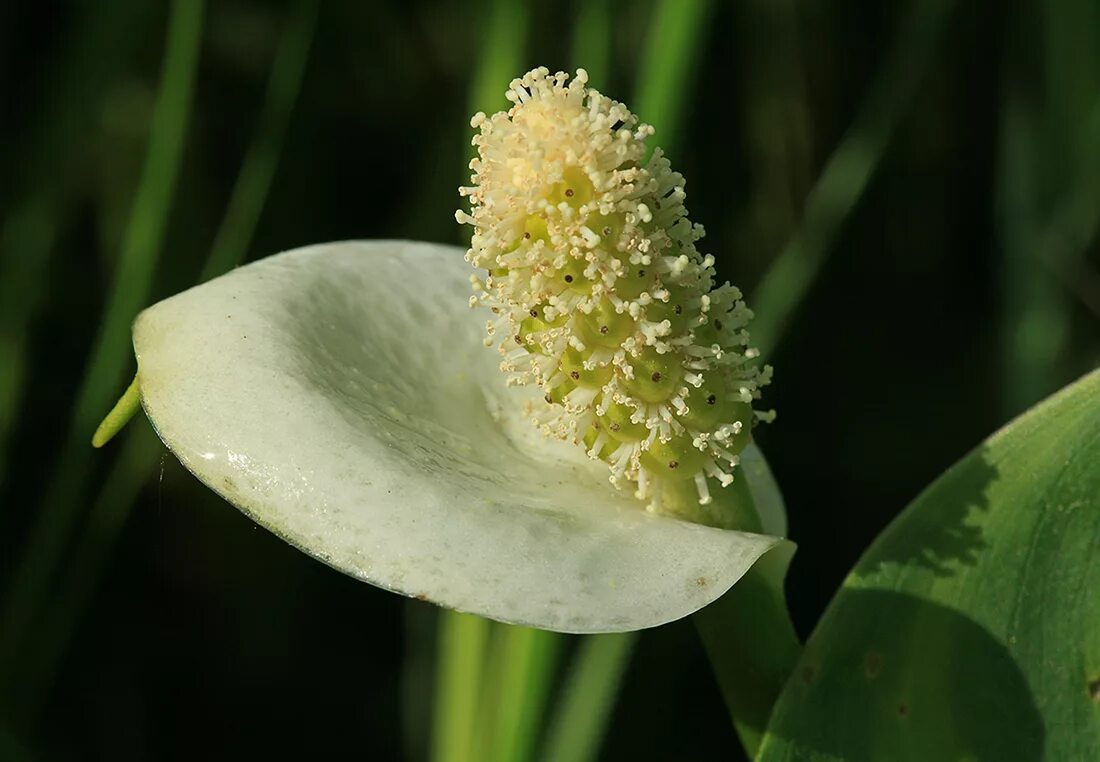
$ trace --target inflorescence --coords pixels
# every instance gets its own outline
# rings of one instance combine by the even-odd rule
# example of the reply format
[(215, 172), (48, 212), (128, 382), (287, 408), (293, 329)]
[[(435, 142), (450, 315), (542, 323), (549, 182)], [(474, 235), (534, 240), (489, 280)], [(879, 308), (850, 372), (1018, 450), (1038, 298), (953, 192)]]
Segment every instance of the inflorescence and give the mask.
[(758, 366), (746, 327), (753, 315), (732, 285), (715, 286), (714, 257), (700, 254), (695, 245), (705, 231), (687, 218), (683, 177), (673, 169), (658, 147), (647, 161), (645, 140), (655, 132), (621, 104), (587, 87), (587, 73), (581, 68), (574, 78), (539, 67), (511, 83), (507, 96), (513, 105), (507, 112), (475, 114), (471, 186), (459, 189), (471, 202), (471, 212), (457, 211), (457, 221), (474, 226), (468, 261), (488, 274), (472, 276), (475, 292), (470, 305), (485, 304), (493, 311), (485, 344), (498, 343), (509, 384), (537, 384), (545, 393), (545, 405), (533, 406), (529, 413), (545, 434), (584, 444), (590, 457), (609, 463), (612, 484), (633, 487), (634, 494), (658, 512), (688, 486), (701, 505), (711, 503), (710, 480), (727, 487), (757, 420), (768, 420), (775, 414), (752, 410), (772, 369)]

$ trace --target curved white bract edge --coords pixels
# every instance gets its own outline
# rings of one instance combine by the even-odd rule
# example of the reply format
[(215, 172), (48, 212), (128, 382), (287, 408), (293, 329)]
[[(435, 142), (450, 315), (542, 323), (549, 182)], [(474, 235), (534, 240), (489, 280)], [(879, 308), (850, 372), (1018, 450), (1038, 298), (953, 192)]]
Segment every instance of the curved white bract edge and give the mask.
[[(470, 270), (459, 248), (410, 242), (382, 241), (312, 246), (268, 258), (159, 303), (140, 314), (133, 328), (143, 406), (165, 444), (198, 478), (261, 525), (339, 571), (384, 588), (489, 618), (569, 633), (623, 631), (658, 625), (688, 615), (722, 595), (764, 553), (781, 541), (776, 537), (721, 530), (648, 514), (637, 501), (610, 486), (606, 465), (588, 460), (579, 447), (543, 438), (520, 414), (526, 390), (506, 389), (497, 351), (483, 346), (485, 311), (468, 308)], [(762, 459), (750, 457), (749, 482), (771, 514), (783, 507)]]

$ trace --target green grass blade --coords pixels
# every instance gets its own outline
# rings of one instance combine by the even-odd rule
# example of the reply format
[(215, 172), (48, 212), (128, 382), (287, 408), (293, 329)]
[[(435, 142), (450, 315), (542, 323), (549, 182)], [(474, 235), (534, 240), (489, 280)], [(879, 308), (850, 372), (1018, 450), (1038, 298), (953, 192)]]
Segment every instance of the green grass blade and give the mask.
[(36, 604), (42, 598), (79, 514), (80, 496), (89, 472), (91, 452), (87, 442), (100, 417), (112, 404), (130, 360), (129, 323), (147, 300), (163, 240), (163, 233), (182, 156), (201, 37), (203, 4), (197, 1), (179, 0), (173, 3), (160, 88), (153, 114), (147, 155), (104, 316), (75, 405), (72, 422), (52, 481), (31, 530), (29, 539), (16, 569), (0, 623), (0, 675), (6, 674), (16, 656)]
[(432, 762), (475, 762), (473, 754), (477, 713), (481, 697), (483, 670), (491, 623), (480, 617), (442, 609), (439, 615), (436, 684), (431, 756)]
[(601, 91), (606, 91), (609, 87), (612, 65), (611, 0), (589, 0), (581, 5), (574, 24), (570, 59), (574, 68), (584, 68), (588, 72), (592, 86)]
[[(1038, 27), (1022, 13), (1013, 13), (1004, 55), (1004, 103), (1000, 141), (997, 210), (1002, 258), (1002, 331), (1003, 403), (1006, 414), (1013, 415), (1037, 401), (1071, 376), (1072, 306), (1068, 291), (1078, 289), (1083, 281), (1064, 269), (1079, 265), (1091, 237), (1089, 219), (1080, 210), (1096, 207), (1097, 163), (1096, 109), (1100, 69), (1098, 15), (1095, 2), (1067, 2), (1042, 4), (1042, 23)], [(1035, 99), (1032, 80), (1039, 71), (1045, 87), (1043, 99)]]
[[(31, 718), (53, 682), (54, 672), (70, 641), (77, 622), (95, 593), (104, 564), (129, 516), (142, 486), (150, 477), (163, 450), (147, 425), (129, 432), (120, 455), (99, 491), (86, 527), (75, 544), (71, 561), (67, 564), (61, 592), (45, 613), (40, 630), (42, 637), (30, 651), (34, 655), (19, 670), (25, 675), (23, 709)], [(275, 57), (256, 134), (246, 154), (226, 212), (215, 238), (217, 242), (202, 269), (209, 278), (242, 262), (249, 248), (281, 154), (287, 125), (296, 104), (316, 25), (319, 0), (298, 0), (288, 19)]]
[(581, 642), (572, 668), (567, 677), (561, 700), (550, 723), (544, 752), (541, 758), (547, 762), (592, 762), (598, 758), (599, 751), (621, 682), (637, 639), (637, 633), (617, 633), (586, 638)]
[(633, 110), (643, 122), (653, 125), (656, 129), (655, 142), (670, 156), (678, 146), (682, 136), (683, 121), (686, 114), (685, 104), (690, 93), (688, 86), (702, 57), (701, 48), (706, 40), (707, 22), (715, 4), (710, 0), (659, 0), (650, 23), (640, 68)]
[(480, 111), (492, 113), (509, 105), (504, 95), (510, 81), (524, 73), (524, 60), (530, 12), (526, 0), (489, 0), (489, 12), (485, 35), (479, 44), (480, 57), (472, 77), (468, 111), (470, 115)]
[(303, 0), (295, 4), (276, 52), (256, 135), (249, 148), (231, 195), (228, 208), (200, 277), (204, 281), (217, 276), (239, 265), (246, 256), (275, 175), (289, 121), (300, 91), (313, 38), (319, 7), (318, 0)]
[(802, 223), (772, 264), (748, 301), (756, 314), (752, 330), (755, 343), (766, 355), (776, 346), (823, 265), (841, 224), (847, 219), (866, 189), (886, 150), (893, 132), (909, 104), (928, 65), (953, 2), (949, 0), (915, 0), (903, 21), (895, 44), (891, 46), (887, 60), (871, 85), (867, 96), (851, 125), (830, 157), (807, 199)]
[(563, 639), (558, 633), (511, 625), (495, 624), (494, 628), (499, 635), (499, 649), (494, 648), (492, 659), (498, 682), (488, 687), (495, 695), (483, 699), (483, 708), (493, 716), (483, 716), (480, 728), (488, 743), (488, 754), (483, 758), (490, 762), (517, 762), (531, 759), (538, 740), (541, 720), (553, 682), (555, 668)]

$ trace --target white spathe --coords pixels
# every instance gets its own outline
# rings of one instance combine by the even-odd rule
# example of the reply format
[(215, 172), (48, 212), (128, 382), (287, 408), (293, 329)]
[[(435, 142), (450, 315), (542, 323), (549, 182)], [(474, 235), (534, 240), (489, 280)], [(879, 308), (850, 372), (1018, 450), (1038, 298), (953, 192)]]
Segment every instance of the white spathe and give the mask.
[[(133, 327), (142, 403), (165, 445), (202, 481), (271, 532), (342, 572), (384, 588), (492, 619), (575, 633), (626, 631), (658, 625), (694, 612), (722, 595), (763, 554), (783, 541), (774, 536), (720, 530), (647, 513), (638, 501), (609, 485), (606, 464), (590, 461), (580, 447), (544, 438), (521, 414), (524, 399), (534, 391), (506, 387), (497, 352), (484, 346), (484, 313), (468, 309), (470, 268), (459, 248), (397, 240), (316, 245), (270, 257), (159, 303), (140, 314)], [(781, 498), (761, 456), (750, 450), (744, 468), (767, 530), (780, 536), (786, 531)]]

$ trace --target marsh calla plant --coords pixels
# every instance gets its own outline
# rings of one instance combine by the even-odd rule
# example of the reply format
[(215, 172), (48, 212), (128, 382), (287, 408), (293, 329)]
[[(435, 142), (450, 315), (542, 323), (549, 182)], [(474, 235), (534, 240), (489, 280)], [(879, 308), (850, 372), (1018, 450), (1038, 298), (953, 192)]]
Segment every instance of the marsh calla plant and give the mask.
[[(735, 288), (714, 285), (713, 259), (694, 248), (703, 231), (685, 217), (683, 180), (657, 150), (647, 160), (644, 140), (653, 132), (622, 106), (587, 88), (583, 69), (574, 80), (539, 69), (512, 83), (510, 112), (473, 118), (481, 127), (473, 186), (461, 190), (475, 206), (458, 218), (475, 226), (471, 249), (402, 241), (349, 242), (307, 247), (262, 260), (153, 306), (134, 322), (137, 384), (120, 405), (140, 401), (163, 441), (199, 479), (275, 534), (342, 572), (391, 590), (498, 620), (566, 632), (624, 631), (653, 626), (691, 614), (723, 594), (786, 533), (782, 504), (761, 454), (750, 444), (753, 423), (771, 416), (752, 409), (771, 370), (756, 367), (745, 328), (751, 316)], [(495, 313), (486, 336), (482, 301)], [(501, 337), (503, 359), (487, 347)]]
[[(684, 180), (647, 140), (655, 133), (624, 106), (589, 88), (584, 69), (571, 76), (539, 68), (511, 82), (509, 111), (473, 117), (475, 156), (458, 221), (473, 227), (469, 249), (408, 241), (344, 242), (305, 247), (248, 265), (145, 310), (133, 324), (138, 376), (93, 440), (101, 446), (141, 404), (166, 446), (203, 482), (275, 534), (338, 570), (392, 591), (500, 621), (572, 633), (620, 632), (655, 626), (693, 613), (742, 743), (755, 760), (921, 759), (1096, 759), (1100, 744), (1097, 565), (1100, 425), (1100, 370), (1005, 427), (928, 488), (867, 550), (802, 649), (788, 616), (781, 585), (791, 554), (782, 499), (752, 434), (775, 415), (761, 403), (772, 369), (759, 363), (749, 335), (752, 314), (735, 287), (717, 283), (713, 258), (696, 248), (704, 232), (686, 216)], [(510, 646), (514, 698), (527, 690), (527, 678), (553, 649), (524, 631)], [(478, 656), (452, 681), (473, 704), (484, 659)], [(470, 758), (471, 725), (453, 758)], [(514, 739), (527, 722), (520, 717), (501, 738)]]

